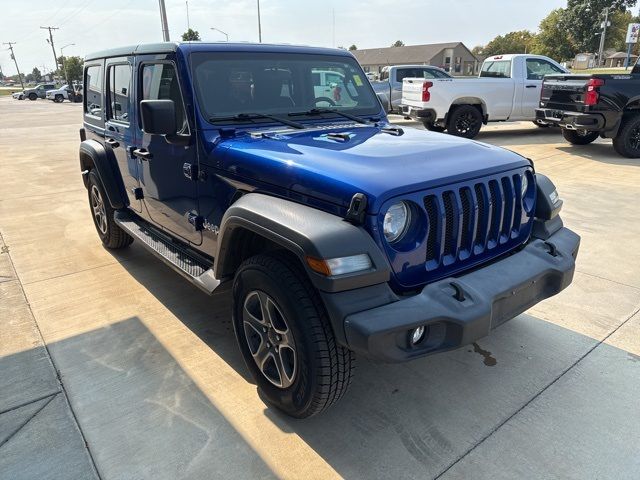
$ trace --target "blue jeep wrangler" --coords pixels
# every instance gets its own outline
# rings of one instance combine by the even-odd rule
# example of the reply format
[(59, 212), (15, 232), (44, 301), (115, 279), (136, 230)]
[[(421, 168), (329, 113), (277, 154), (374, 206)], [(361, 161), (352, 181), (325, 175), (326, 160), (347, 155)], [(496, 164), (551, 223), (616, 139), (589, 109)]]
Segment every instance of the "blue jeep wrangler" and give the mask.
[(84, 125), (80, 132), (80, 164), (96, 229), (106, 248), (125, 248), (135, 239), (188, 280), (209, 294), (227, 289), (233, 297), (233, 322), (239, 348), (264, 398), (291, 416), (306, 417), (322, 411), (344, 396), (353, 374), (355, 353), (385, 362), (400, 362), (460, 347), (484, 337), (495, 327), (567, 287), (572, 279), (580, 237), (564, 227), (559, 215), (562, 203), (551, 180), (535, 172), (532, 162), (512, 152), (465, 139), (391, 125), (364, 72), (350, 53), (333, 49), (259, 44), (149, 43), (90, 54), (84, 64)]

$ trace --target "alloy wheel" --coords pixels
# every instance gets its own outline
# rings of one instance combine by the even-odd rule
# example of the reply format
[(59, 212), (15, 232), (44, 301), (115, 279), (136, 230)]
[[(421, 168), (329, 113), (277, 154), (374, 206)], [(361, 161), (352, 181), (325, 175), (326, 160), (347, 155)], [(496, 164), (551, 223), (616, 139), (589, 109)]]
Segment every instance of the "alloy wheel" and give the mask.
[(289, 387), (294, 383), (297, 372), (297, 357), (293, 335), (283, 314), (273, 299), (263, 291), (252, 291), (246, 296), (243, 307), (243, 325), (245, 337), (252, 356), (258, 368), (267, 380), (277, 387), (284, 389)]
[(476, 129), (478, 123), (476, 118), (472, 114), (468, 113), (464, 113), (457, 118), (455, 126), (457, 131), (461, 133), (467, 133)]
[(91, 205), (93, 213), (94, 218), (100, 232), (104, 235), (106, 235), (108, 226), (107, 221), (106, 210), (103, 199), (97, 186), (92, 184), (91, 193)]

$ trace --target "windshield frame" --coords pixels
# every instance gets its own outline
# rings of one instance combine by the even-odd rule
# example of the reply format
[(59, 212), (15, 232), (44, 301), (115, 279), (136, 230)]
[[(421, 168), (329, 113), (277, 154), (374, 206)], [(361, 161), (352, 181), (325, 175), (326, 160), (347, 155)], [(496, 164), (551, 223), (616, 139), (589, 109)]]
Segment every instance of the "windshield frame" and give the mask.
[[(277, 57), (277, 61), (312, 61), (314, 56), (319, 65), (310, 70), (326, 71), (323, 62), (343, 64), (351, 70), (350, 80), (354, 80), (356, 76), (360, 78), (362, 84), (357, 86), (359, 94), (365, 93), (371, 97), (371, 105), (360, 107), (330, 107), (358, 117), (371, 118), (376, 117), (383, 118), (385, 114), (379, 99), (361, 66), (352, 55), (317, 53), (244, 51), (240, 50), (226, 51), (210, 50), (212, 51), (194, 51), (189, 53), (189, 68), (195, 109), (198, 113), (203, 124), (218, 129), (226, 125), (241, 128), (256, 128), (279, 123), (267, 118), (255, 118), (249, 123), (245, 120), (228, 118), (234, 115), (246, 113), (263, 114), (288, 118), (288, 113), (311, 109), (308, 105), (294, 105), (282, 111), (271, 108), (262, 109), (253, 107), (246, 110), (242, 109), (232, 112), (221, 112), (217, 114), (207, 111), (207, 101), (203, 99), (197, 72), (197, 68), (201, 63), (211, 60), (236, 60), (247, 62)], [(347, 120), (336, 113), (328, 112), (324, 115), (311, 114), (297, 117), (299, 122), (321, 123), (338, 120), (342, 121)], [(302, 82), (303, 88), (315, 88), (313, 82), (307, 84)]]

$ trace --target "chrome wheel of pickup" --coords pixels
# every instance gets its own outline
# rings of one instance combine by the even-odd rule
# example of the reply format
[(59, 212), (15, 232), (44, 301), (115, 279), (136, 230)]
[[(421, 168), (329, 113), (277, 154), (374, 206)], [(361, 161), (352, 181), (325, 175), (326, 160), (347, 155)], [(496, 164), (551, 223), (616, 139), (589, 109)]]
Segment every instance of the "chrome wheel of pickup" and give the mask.
[(260, 291), (251, 291), (245, 298), (243, 309), (243, 322), (245, 337), (256, 365), (268, 381), (280, 388), (288, 388), (293, 384), (297, 371), (297, 359), (294, 339), (284, 316), (274, 300), (265, 293)]
[(106, 236), (108, 226), (105, 205), (97, 185), (91, 185), (91, 205), (96, 225), (101, 233)]

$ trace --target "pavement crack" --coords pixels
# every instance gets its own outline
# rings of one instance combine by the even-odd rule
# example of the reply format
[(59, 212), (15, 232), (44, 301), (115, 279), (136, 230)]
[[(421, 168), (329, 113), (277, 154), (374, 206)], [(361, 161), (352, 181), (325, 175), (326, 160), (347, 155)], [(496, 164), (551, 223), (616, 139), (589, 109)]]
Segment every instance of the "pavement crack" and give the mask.
[(555, 378), (514, 412), (501, 422), (483, 437), (474, 445), (472, 446), (434, 477), (434, 480), (439, 479), (467, 456), (471, 453), (522, 411), (538, 398), (566, 374), (606, 341), (636, 315), (640, 312), (640, 307), (629, 315), (626, 319), (610, 332), (601, 340), (597, 342), (581, 356), (564, 370)]
[[(20, 431), (47, 406), (48, 406), (55, 397), (60, 392), (56, 392), (56, 393), (49, 396), (48, 400), (29, 417), (22, 423), (5, 439), (0, 443), (0, 449), (8, 442)], [(23, 406), (33, 403), (33, 401), (22, 405)], [(14, 408), (7, 411), (14, 410), (19, 407)], [(36, 401), (43, 400), (42, 399), (34, 400)]]

